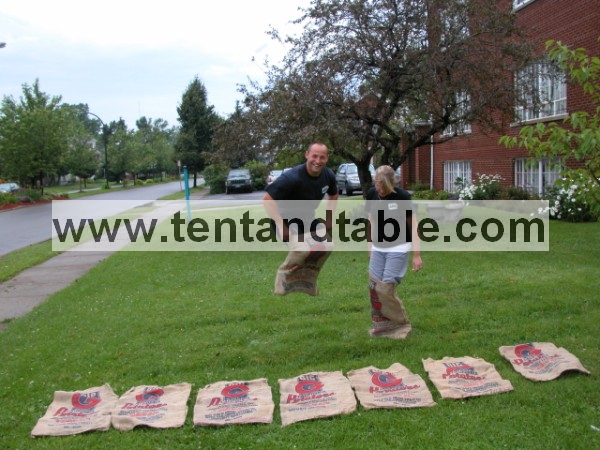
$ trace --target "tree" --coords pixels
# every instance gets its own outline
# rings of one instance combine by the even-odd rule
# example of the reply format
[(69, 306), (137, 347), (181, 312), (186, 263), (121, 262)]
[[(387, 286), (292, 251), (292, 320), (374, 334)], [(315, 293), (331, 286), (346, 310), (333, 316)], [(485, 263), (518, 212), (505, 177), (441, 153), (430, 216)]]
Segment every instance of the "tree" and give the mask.
[(174, 170), (174, 149), (171, 141), (175, 131), (168, 129), (168, 122), (160, 118), (153, 121), (151, 118), (141, 117), (136, 123), (137, 130), (135, 134), (135, 139), (139, 141), (142, 147), (141, 156), (139, 163), (140, 168), (139, 171), (144, 172), (148, 175), (151, 174), (154, 178), (158, 172), (162, 180), (164, 171), (165, 172)]
[(206, 162), (206, 153), (212, 152), (212, 138), (215, 127), (219, 118), (213, 110), (213, 106), (207, 104), (207, 92), (201, 81), (196, 76), (183, 95), (181, 104), (177, 107), (178, 119), (181, 125), (179, 134), (175, 144), (176, 157), (194, 174), (194, 187), (197, 187), (197, 173), (204, 169)]
[(255, 116), (242, 109), (238, 102), (234, 111), (226, 120), (220, 122), (216, 128), (213, 138), (215, 152), (211, 156), (209, 163), (218, 162), (224, 164), (228, 167), (241, 167), (251, 161), (259, 160), (265, 151), (267, 146), (262, 135), (256, 132), (256, 127), (254, 123)]
[(592, 112), (580, 111), (572, 113), (561, 122), (540, 123), (522, 128), (517, 136), (503, 136), (500, 142), (510, 148), (516, 146), (525, 148), (532, 157), (558, 159), (566, 170), (564, 175), (570, 179), (591, 179), (595, 184), (595, 189), (589, 189), (588, 200), (593, 202), (592, 208), (600, 212), (600, 57), (588, 55), (584, 48), (572, 49), (562, 43), (551, 40), (545, 44), (549, 55), (568, 75), (569, 79), (580, 86), (595, 107)]
[(80, 178), (80, 189), (82, 183), (85, 188), (87, 181), (97, 170), (99, 161), (96, 151), (92, 143), (94, 140), (94, 136), (76, 116), (70, 135), (69, 144), (65, 152), (63, 162), (63, 171), (65, 174), (70, 173)]
[(11, 97), (4, 97), (0, 111), (0, 164), (4, 176), (18, 180), (22, 184), (40, 188), (43, 194), (44, 183), (49, 176), (58, 175), (64, 153), (68, 147), (73, 114), (68, 105), (61, 105), (61, 96), (55, 96), (51, 97), (40, 90), (38, 80), (31, 86), (23, 84), (23, 95), (18, 103)]
[(377, 154), (379, 162), (397, 166), (419, 147), (427, 144), (454, 125), (473, 123), (488, 128), (496, 128), (499, 118), (506, 118), (513, 114), (514, 88), (510, 74), (528, 60), (530, 50), (515, 24), (510, 2), (490, 2), (479, 0), (314, 0), (297, 23), (305, 25), (300, 36), (281, 39), (276, 30), (272, 30), (273, 37), (282, 40), (291, 48), (280, 66), (269, 66), (267, 83), (262, 88), (255, 83), (241, 90), (246, 94), (246, 108), (254, 115), (271, 144), (280, 147), (318, 139), (328, 142), (335, 152), (357, 164), (364, 191), (371, 183), (368, 167), (372, 157)]
[[(62, 106), (70, 108), (70, 118), (68, 134), (68, 145), (63, 155), (58, 173), (60, 176), (71, 174), (80, 179), (80, 188), (85, 187), (88, 179), (97, 172), (98, 168), (102, 165), (103, 157), (103, 144), (102, 123), (89, 112), (89, 108), (87, 104), (65, 104)], [(97, 149), (98, 143), (102, 148), (101, 152)]]
[(111, 122), (107, 127), (110, 132), (109, 144), (110, 150), (108, 155), (110, 176), (117, 181), (126, 179), (127, 174), (130, 173), (135, 177), (137, 172), (139, 156), (140, 152), (138, 143), (134, 139), (134, 132), (128, 129), (126, 124), (122, 119), (117, 122)]

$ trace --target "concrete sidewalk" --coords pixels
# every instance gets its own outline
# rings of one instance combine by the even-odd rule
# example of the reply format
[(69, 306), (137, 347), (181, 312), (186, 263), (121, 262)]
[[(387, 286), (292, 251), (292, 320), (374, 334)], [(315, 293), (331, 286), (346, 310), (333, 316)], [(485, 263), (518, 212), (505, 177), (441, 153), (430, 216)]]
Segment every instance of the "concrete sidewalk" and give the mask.
[(101, 261), (110, 256), (111, 252), (65, 252), (38, 265), (23, 271), (12, 279), (0, 284), (0, 331), (8, 325), (7, 321), (25, 315), (51, 295), (65, 288), (82, 276)]
[[(67, 287), (113, 253), (92, 251), (88, 252), (74, 251), (67, 251), (40, 264), (25, 270), (13, 278), (0, 284), (0, 331), (7, 327), (10, 320), (26, 314), (53, 294)], [(207, 188), (190, 195), (190, 199), (200, 199), (209, 193)]]

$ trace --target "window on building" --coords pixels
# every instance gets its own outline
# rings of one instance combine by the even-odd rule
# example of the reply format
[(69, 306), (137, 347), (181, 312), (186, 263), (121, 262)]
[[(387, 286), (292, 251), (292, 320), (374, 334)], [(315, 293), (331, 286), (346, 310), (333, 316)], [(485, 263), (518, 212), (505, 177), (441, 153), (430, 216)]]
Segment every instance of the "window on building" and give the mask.
[(469, 94), (465, 92), (461, 92), (456, 95), (456, 106), (451, 116), (457, 122), (448, 126), (444, 131), (443, 135), (458, 135), (471, 133), (471, 124), (460, 118), (465, 118), (470, 108), (470, 98)]
[(551, 187), (559, 179), (562, 168), (558, 160), (544, 159), (532, 162), (529, 158), (520, 158), (515, 160), (514, 172), (515, 170), (514, 182), (515, 186), (523, 189), (533, 194), (542, 196), (550, 186)]
[(558, 69), (555, 65), (547, 61), (542, 61), (531, 65), (517, 73), (515, 81), (518, 99), (519, 104), (516, 109), (516, 115), (518, 120), (522, 122), (563, 115), (567, 113), (567, 99), (566, 78), (563, 72)]
[(518, 9), (536, 0), (513, 0), (513, 9)]
[(471, 161), (444, 161), (444, 190), (448, 192), (457, 192), (463, 188), (471, 184), (472, 179), (471, 170)]

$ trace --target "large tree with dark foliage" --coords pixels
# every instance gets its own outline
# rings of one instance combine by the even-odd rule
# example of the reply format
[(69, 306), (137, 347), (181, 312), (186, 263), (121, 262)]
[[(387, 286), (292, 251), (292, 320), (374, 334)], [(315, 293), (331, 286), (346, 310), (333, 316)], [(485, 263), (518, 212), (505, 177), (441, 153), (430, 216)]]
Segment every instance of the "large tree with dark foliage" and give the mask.
[(465, 123), (476, 124), (491, 128), (512, 115), (514, 104), (513, 71), (523, 66), (530, 59), (530, 50), (515, 24), (511, 1), (491, 2), (479, 0), (314, 0), (296, 22), (303, 25), (303, 32), (298, 36), (280, 37), (275, 29), (271, 33), (291, 48), (282, 63), (268, 68), (268, 79), (264, 86), (254, 84), (244, 87), (246, 114), (258, 117), (254, 122), (262, 127), (259, 132), (268, 138), (271, 146), (283, 147), (318, 139), (328, 142), (335, 152), (357, 164), (364, 189), (372, 183), (367, 164), (376, 153), (380, 162), (397, 166), (419, 147), (429, 143), (437, 136), (452, 137), (451, 130)]
[(175, 144), (176, 157), (183, 165), (187, 166), (189, 171), (194, 174), (194, 188), (197, 183), (196, 174), (204, 169), (206, 162), (206, 153), (212, 151), (212, 138), (215, 127), (219, 120), (212, 105), (208, 105), (206, 88), (196, 76), (183, 94), (181, 103), (177, 109), (179, 121), (181, 125), (180, 131)]

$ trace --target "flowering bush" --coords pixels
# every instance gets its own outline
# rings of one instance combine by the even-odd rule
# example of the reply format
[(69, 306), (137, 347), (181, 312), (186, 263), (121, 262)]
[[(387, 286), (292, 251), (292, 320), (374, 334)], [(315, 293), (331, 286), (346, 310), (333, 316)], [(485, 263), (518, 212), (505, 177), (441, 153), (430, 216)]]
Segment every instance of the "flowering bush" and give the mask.
[(490, 200), (499, 199), (501, 192), (501, 187), (500, 183), (503, 179), (499, 174), (494, 175), (478, 174), (478, 178), (472, 182), (473, 184), (465, 186), (459, 191), (459, 200)]
[(600, 216), (600, 206), (597, 199), (600, 195), (600, 189), (597, 183), (590, 179), (586, 179), (581, 174), (575, 178), (564, 178), (557, 181), (555, 185), (548, 191), (549, 209), (550, 217), (556, 219), (572, 222), (578, 222), (597, 221)]

